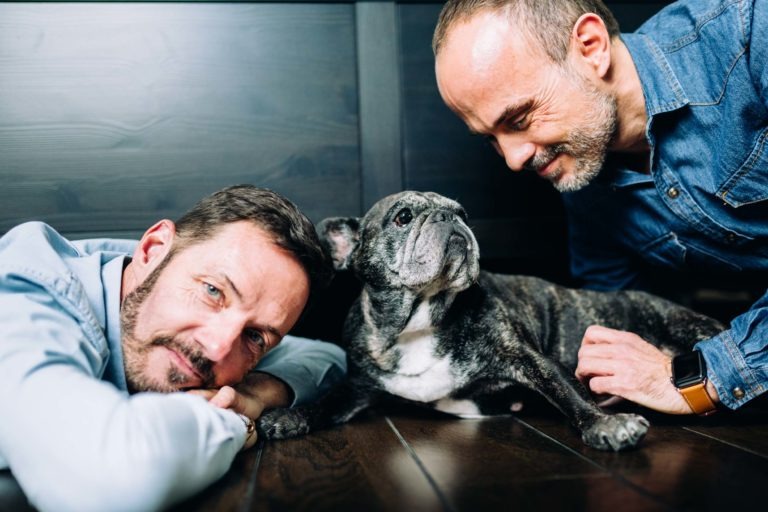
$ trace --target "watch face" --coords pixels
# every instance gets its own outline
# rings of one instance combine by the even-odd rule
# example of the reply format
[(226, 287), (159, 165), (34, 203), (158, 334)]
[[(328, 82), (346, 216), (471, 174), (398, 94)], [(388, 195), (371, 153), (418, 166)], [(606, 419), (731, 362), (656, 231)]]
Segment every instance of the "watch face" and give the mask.
[(700, 351), (695, 350), (690, 353), (674, 357), (672, 363), (673, 383), (678, 388), (685, 388), (702, 382), (706, 376), (706, 368), (704, 359)]

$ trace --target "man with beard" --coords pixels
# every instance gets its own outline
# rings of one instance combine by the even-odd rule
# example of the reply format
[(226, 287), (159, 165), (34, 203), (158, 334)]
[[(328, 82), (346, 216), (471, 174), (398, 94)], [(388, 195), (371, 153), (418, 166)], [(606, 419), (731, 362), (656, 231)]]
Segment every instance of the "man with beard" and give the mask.
[(252, 446), (256, 439), (253, 421), (263, 409), (311, 400), (339, 380), (346, 371), (343, 351), (328, 343), (286, 337), (310, 297), (330, 276), (330, 267), (310, 221), (288, 200), (269, 190), (244, 185), (226, 188), (202, 200), (175, 223), (164, 219), (148, 229), (138, 243), (122, 240), (88, 240), (69, 242), (44, 223), (30, 222), (12, 229), (0, 241), (0, 467), (11, 470), (32, 504), (40, 510), (157, 510), (188, 496), (222, 476), (239, 450)]
[[(704, 271), (755, 271), (768, 269), (768, 52), (768, 2), (757, 0), (685, 0), (669, 5), (632, 34), (621, 34), (614, 16), (600, 0), (448, 0), (442, 11), (433, 38), (438, 88), (445, 103), (476, 133), (487, 137), (512, 171), (531, 170), (551, 182), (563, 195), (568, 215), (572, 275), (594, 289), (643, 288), (653, 266)], [(593, 326), (584, 334), (576, 375), (596, 393), (617, 395), (662, 412), (677, 414), (713, 412), (718, 401), (733, 410), (764, 392), (768, 383), (768, 297), (765, 293), (749, 310), (733, 319), (728, 330), (697, 344), (695, 352), (672, 360), (634, 334)]]

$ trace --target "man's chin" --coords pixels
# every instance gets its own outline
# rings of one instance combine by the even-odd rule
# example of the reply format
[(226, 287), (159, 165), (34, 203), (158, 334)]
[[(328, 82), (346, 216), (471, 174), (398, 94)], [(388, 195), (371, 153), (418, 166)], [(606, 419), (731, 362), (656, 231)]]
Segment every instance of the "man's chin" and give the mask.
[(599, 169), (597, 170), (592, 170), (582, 171), (578, 173), (566, 173), (560, 172), (557, 176), (553, 176), (550, 181), (557, 191), (561, 193), (566, 193), (578, 191), (590, 184), (599, 173)]

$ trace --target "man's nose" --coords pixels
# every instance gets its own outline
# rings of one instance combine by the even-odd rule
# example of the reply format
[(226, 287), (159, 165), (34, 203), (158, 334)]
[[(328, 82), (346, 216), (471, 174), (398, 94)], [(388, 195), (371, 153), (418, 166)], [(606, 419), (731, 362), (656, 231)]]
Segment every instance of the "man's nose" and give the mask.
[(221, 319), (221, 320), (209, 323), (204, 331), (198, 339), (198, 341), (202, 346), (206, 357), (214, 362), (219, 362), (225, 359), (232, 351), (235, 346), (240, 340), (243, 327), (241, 323), (228, 319)]
[(501, 153), (505, 160), (507, 166), (513, 171), (519, 171), (523, 170), (525, 166), (534, 156), (536, 151), (536, 147), (533, 143), (522, 141), (517, 136), (502, 136), (497, 139), (498, 146)]

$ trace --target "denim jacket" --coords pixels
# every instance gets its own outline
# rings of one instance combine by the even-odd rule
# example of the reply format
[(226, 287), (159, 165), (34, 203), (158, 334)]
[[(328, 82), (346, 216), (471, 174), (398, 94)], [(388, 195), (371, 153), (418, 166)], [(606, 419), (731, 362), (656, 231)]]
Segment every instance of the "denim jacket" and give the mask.
[[(211, 406), (203, 398), (185, 393), (128, 393), (123, 366), (119, 313), (123, 263), (136, 245), (134, 241), (112, 240), (67, 241), (46, 224), (34, 222), (15, 227), (0, 239), (0, 469), (11, 469), (30, 502), (41, 510), (136, 510), (145, 511), (161, 509), (203, 488), (224, 474), (247, 437), (244, 422), (233, 412)], [(343, 350), (330, 344), (287, 337), (259, 362), (258, 370), (277, 375), (292, 387), (298, 402), (317, 397), (342, 377), (346, 369)]]
[[(646, 134), (650, 147), (650, 175), (635, 171), (620, 155), (611, 154), (597, 179), (582, 190), (564, 195), (569, 221), (572, 273), (595, 289), (642, 287), (643, 269), (658, 266), (675, 269), (743, 271), (768, 269), (768, 0), (684, 0), (667, 6), (633, 33), (620, 36), (633, 58), (642, 86), (648, 118)], [(709, 375), (723, 404), (733, 409), (764, 392), (768, 383), (768, 292), (744, 313), (734, 319), (727, 330), (696, 345), (706, 360)]]

